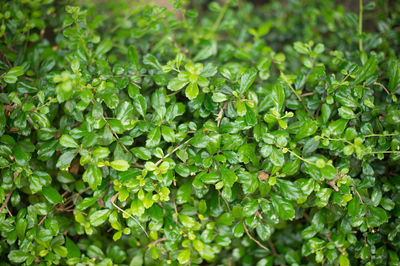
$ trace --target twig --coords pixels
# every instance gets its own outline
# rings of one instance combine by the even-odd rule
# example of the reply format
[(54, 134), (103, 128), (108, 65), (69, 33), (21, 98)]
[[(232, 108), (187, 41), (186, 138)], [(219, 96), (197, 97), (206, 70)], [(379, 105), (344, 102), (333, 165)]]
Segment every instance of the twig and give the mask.
[(192, 138), (190, 138), (187, 140), (182, 144), (181, 144), (175, 148), (169, 153), (162, 158), (160, 160), (156, 162), (155, 166), (158, 166), (161, 162), (162, 164), (163, 160), (167, 158), (173, 154), (178, 150), (182, 148), (182, 146), (186, 145)]
[(358, 27), (359, 41), (359, 49), (361, 53), (363, 50), (363, 43), (362, 36), (363, 20), (363, 1), (361, 0), (359, 0), (359, 23)]
[(332, 180), (325, 182), (329, 185), (336, 191), (339, 191), (339, 189), (336, 184), (336, 181), (343, 177), (344, 175), (345, 174), (340, 174), (338, 168), (337, 169), (337, 173), (336, 177)]
[(142, 225), (137, 221), (137, 219), (125, 211), (115, 204), (115, 201), (119, 194), (119, 192), (118, 192), (110, 199), (112, 200), (110, 200), (113, 206), (120, 211), (134, 220), (140, 227), (146, 235), (148, 238), (149, 236), (148, 234)]
[(227, 207), (228, 211), (231, 212), (231, 210), (229, 204), (225, 198), (223, 198), (221, 194), (220, 190), (218, 190), (220, 198), (221, 197), (222, 197)]
[(9, 210), (7, 205), (10, 198), (13, 192), (13, 190), (9, 191), (6, 195), (5, 199), (0, 209), (0, 213), (2, 213), (3, 209), (5, 208), (8, 212), (10, 216), (13, 216), (10, 210)]
[[(176, 215), (178, 215), (178, 212), (176, 204), (173, 196), (171, 194), (170, 198), (171, 196), (171, 200), (173, 204), (173, 205)], [(178, 224), (178, 218), (176, 217), (175, 219), (175, 223)]]
[(221, 108), (218, 114), (216, 119), (217, 123), (218, 128), (219, 126), (223, 116), (224, 111), (227, 107), (227, 102), (225, 102)]
[[(337, 246), (337, 250), (343, 255), (346, 255), (346, 253), (342, 248), (338, 247)], [(331, 238), (331, 233), (325, 235), (327, 238), (329, 242), (333, 242)]]
[[(314, 58), (312, 62), (312, 67), (308, 72), (305, 78), (304, 83), (299, 90), (302, 91), (304, 88), (306, 84), (306, 82), (312, 72), (314, 64), (316, 59)], [(314, 93), (309, 94), (311, 95)], [(307, 94), (306, 92), (305, 94)]]
[(139, 163), (134, 163), (133, 166), (139, 168), (144, 168), (144, 165), (138, 164)]
[(124, 144), (120, 142), (118, 135), (116, 133), (111, 127), (109, 123), (105, 117), (104, 118), (104, 114), (102, 117), (104, 121), (105, 121), (107, 125), (110, 129), (115, 137), (118, 143), (123, 147), (126, 152), (130, 153), (130, 151), (126, 148)]
[(358, 197), (361, 204), (363, 205), (364, 203), (361, 196), (355, 187), (353, 187), (353, 189), (355, 193)]
[(314, 94), (314, 92), (306, 92), (308, 93), (301, 94), (300, 97), (305, 97), (310, 96)]
[(284, 80), (290, 88), (292, 91), (296, 96), (306, 111), (310, 116), (313, 120), (314, 118), (314, 117), (304, 103), (301, 98), (290, 83), (286, 76), (282, 71), (281, 74), (281, 75)]
[(162, 238), (158, 239), (152, 242), (147, 245), (146, 249), (150, 247), (154, 246), (162, 242), (168, 240), (165, 238)]
[(271, 240), (270, 238), (268, 241), (268, 243), (273, 254), (273, 256), (277, 256), (278, 255), (277, 250), (276, 250), (274, 245), (272, 241)]
[(249, 238), (262, 248), (267, 251), (271, 251), (268, 248), (263, 245), (256, 239), (252, 236), (250, 234), (248, 230), (244, 220), (242, 221), (245, 231)]
[(303, 214), (306, 220), (311, 223), (312, 221), (309, 215), (307, 214), (309, 213), (304, 212), (304, 214)]
[(384, 85), (378, 82), (375, 82), (372, 84), (377, 85), (384, 89), (385, 92), (389, 95), (390, 95), (390, 93)]
[(318, 117), (322, 107), (323, 103), (325, 100), (325, 95), (327, 91), (328, 86), (329, 85), (325, 84), (325, 88), (321, 99), (321, 102), (318, 107), (316, 113), (315, 117)]
[(38, 226), (40, 226), (44, 221), (47, 217), (47, 213), (45, 216), (44, 215), (40, 221), (39, 220)]

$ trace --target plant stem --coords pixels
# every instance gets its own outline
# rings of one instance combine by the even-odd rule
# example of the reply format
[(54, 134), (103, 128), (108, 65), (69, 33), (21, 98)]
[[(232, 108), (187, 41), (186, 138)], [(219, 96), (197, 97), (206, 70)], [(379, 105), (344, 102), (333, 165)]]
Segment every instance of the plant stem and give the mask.
[(365, 138), (372, 137), (384, 137), (395, 136), (399, 136), (399, 134), (372, 134), (364, 136)]
[(173, 154), (178, 150), (180, 149), (189, 142), (192, 138), (191, 138), (187, 140), (182, 144), (181, 144), (175, 148), (169, 153), (162, 158), (160, 160), (156, 162), (155, 166), (158, 166), (161, 162), (162, 164), (163, 160), (167, 158)]
[(228, 8), (229, 1), (226, 1), (219, 14), (216, 21), (215, 22), (209, 33), (208, 35), (207, 33), (207, 37), (211, 37), (212, 34), (215, 33), (219, 26), (222, 21), (223, 18)]
[(359, 35), (359, 49), (362, 53), (363, 49), (362, 35), (363, 19), (363, 0), (359, 0), (359, 27), (358, 31)]
[(282, 71), (281, 74), (281, 75), (284, 80), (290, 88), (294, 94), (295, 94), (299, 101), (302, 105), (306, 111), (310, 116), (313, 120), (314, 119), (313, 115), (311, 113), (304, 103), (301, 98), (290, 83), (286, 76)]
[(252, 236), (250, 234), (244, 220), (242, 222), (246, 233), (250, 239), (254, 242), (259, 246), (265, 250), (269, 252), (270, 250), (259, 242), (259, 241)]
[(115, 201), (119, 194), (119, 192), (117, 192), (110, 200), (112, 204), (115, 208), (131, 218), (137, 223), (146, 235), (148, 238), (149, 236), (145, 229), (139, 222), (137, 219), (125, 211), (115, 204)]

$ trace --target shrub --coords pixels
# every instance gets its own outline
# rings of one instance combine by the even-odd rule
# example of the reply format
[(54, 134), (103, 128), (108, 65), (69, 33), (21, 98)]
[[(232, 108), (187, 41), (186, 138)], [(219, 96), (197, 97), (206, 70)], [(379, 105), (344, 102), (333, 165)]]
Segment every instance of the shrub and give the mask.
[[(383, 1), (365, 3), (359, 14), (349, 13), (332, 1), (290, 1), (283, 5), (277, 1), (257, 7), (243, 1), (213, 2), (203, 9), (199, 0), (192, 3), (192, 9), (182, 9), (182, 1), (174, 1), (174, 13), (162, 7), (122, 1), (80, 1), (80, 6), (71, 6), (62, 1), (42, 0), (30, 1), (18, 0), (1, 2), (1, 25), (0, 162), (1, 172), (0, 203), (0, 259), (6, 263), (23, 264), (113, 265), (192, 264), (210, 263), (232, 265), (312, 264), (343, 265), (399, 265), (400, 236), (399, 151), (400, 110), (397, 98), (400, 92), (399, 36), (400, 4)], [(377, 28), (366, 33), (362, 21), (368, 21)]]

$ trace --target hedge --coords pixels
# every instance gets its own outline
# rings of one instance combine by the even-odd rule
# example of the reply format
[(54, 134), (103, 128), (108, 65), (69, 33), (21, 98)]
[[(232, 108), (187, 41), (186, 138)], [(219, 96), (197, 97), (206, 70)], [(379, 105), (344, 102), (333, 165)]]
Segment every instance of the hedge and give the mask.
[(228, 1), (216, 2), (174, 0), (170, 9), (140, 1), (99, 1), (8, 0), (0, 2), (0, 172), (0, 259), (3, 265), (176, 265), (180, 264), (205, 265), (399, 265), (400, 239), (400, 106), (398, 100), (400, 92), (400, 1), (360, 1), (360, 13), (351, 13), (334, 1), (322, 0), (272, 2), (257, 6), (245, 1)]

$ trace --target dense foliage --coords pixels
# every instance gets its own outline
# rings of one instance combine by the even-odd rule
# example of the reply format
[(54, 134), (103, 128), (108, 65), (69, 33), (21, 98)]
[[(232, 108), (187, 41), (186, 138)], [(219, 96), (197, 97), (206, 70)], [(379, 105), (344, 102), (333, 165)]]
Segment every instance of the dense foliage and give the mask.
[(217, 263), (221, 265), (323, 264), (330, 265), (399, 265), (400, 239), (400, 107), (398, 103), (400, 75), (400, 2), (383, 0), (363, 4), (359, 14), (349, 13), (341, 6), (327, 0), (279, 1), (256, 7), (244, 1), (213, 2), (207, 5), (195, 0), (185, 10), (182, 1), (174, 1), (174, 10), (128, 1), (81, 1), (71, 5), (71, 1), (35, 0), (14, 0), (0, 2), (0, 83), (0, 185), (0, 261), (14, 264), (149, 265)]

